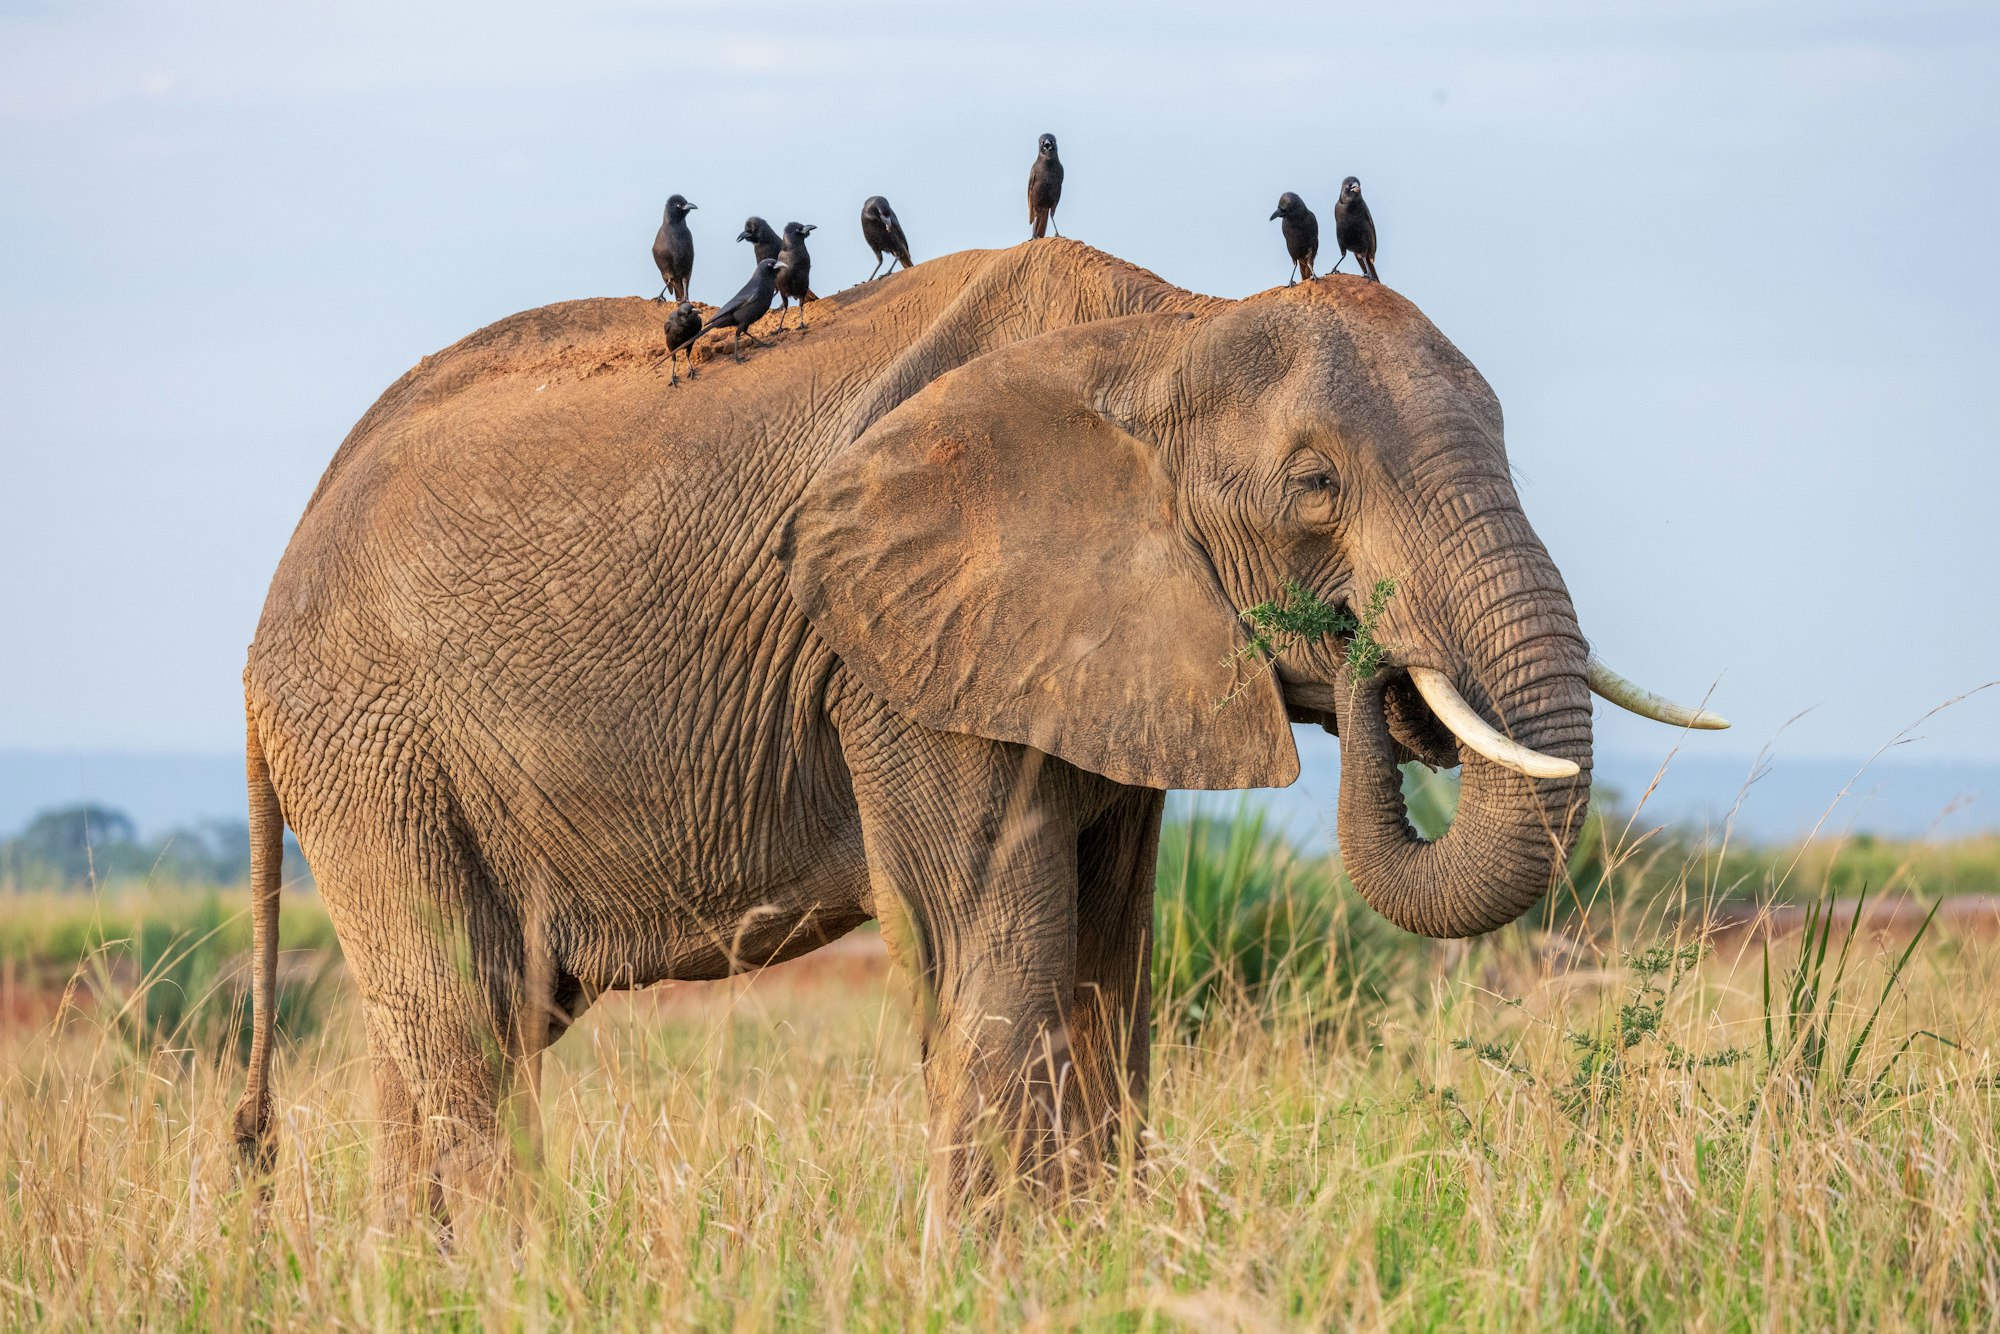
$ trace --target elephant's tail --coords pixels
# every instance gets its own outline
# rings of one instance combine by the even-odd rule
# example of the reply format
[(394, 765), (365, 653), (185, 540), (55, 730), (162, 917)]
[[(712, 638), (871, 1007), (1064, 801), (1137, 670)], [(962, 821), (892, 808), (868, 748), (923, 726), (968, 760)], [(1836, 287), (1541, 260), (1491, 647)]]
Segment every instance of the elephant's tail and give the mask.
[(253, 717), (246, 719), (246, 773), (248, 793), (252, 940), (252, 1041), (246, 1087), (232, 1120), (238, 1150), (250, 1165), (265, 1170), (273, 1160), (269, 1079), (275, 1015), (280, 894), (283, 858), (284, 820)]

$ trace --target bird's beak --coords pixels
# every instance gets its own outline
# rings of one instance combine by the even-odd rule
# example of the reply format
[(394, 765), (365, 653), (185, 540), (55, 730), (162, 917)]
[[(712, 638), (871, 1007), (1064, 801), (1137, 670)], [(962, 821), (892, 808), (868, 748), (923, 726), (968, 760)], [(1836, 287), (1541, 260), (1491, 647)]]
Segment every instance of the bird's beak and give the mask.
[(1274, 211), (1270, 216), (1270, 220), (1277, 220), (1280, 216), (1280, 211)]
[(736, 239), (739, 242), (751, 239), (747, 230), (739, 233)]
[(699, 206), (689, 203), (684, 206), (686, 211), (695, 211)]
[(807, 224), (809, 225), (803, 225), (802, 230), (807, 233), (811, 233), (817, 229), (815, 225)]

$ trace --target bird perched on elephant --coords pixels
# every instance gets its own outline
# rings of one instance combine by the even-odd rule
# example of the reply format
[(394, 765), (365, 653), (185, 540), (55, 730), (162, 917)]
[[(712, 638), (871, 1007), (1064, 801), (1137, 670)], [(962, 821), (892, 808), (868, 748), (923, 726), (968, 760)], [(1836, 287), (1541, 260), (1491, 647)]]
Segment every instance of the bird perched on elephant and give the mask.
[(746, 335), (755, 346), (769, 346), (748, 332), (751, 326), (769, 311), (775, 298), (780, 262), (777, 258), (759, 259), (747, 283), (702, 326), (702, 333), (723, 327), (733, 329), (732, 356), (738, 363), (742, 361), (740, 345)]
[[(1684, 724), (1717, 720), (1668, 708), (1594, 662), (1563, 582), (1516, 496), (1494, 391), (1415, 305), (1379, 284), (1316, 281), (1238, 301), (1197, 296), (1072, 240), (939, 257), (899, 280), (828, 297), (817, 338), (773, 349), (757, 377), (716, 376), (672, 390), (647, 370), (658, 325), (642, 300), (575, 301), (506, 319), (425, 360), (385, 393), (337, 451), (279, 563), (244, 672), (253, 867), (254, 1045), (235, 1130), (246, 1149), (268, 1153), (279, 873), (284, 824), (296, 830), (362, 999), (379, 1115), (378, 1185), (391, 1207), (476, 1210), (508, 1169), (502, 1106), (536, 1080), (541, 1054), (606, 990), (722, 976), (806, 952), (872, 919), (917, 985), (935, 1218), (993, 1184), (985, 1136), (998, 1133), (1033, 1177), (1087, 1173), (1130, 1134), (1147, 1103), (1155, 855), (1166, 789), (1284, 786), (1298, 775), (1292, 720), (1327, 725), (1341, 741), (1338, 838), (1355, 889), (1395, 924), (1430, 936), (1468, 936), (1512, 921), (1549, 889), (1581, 824), (1589, 789), (1592, 686)], [(1258, 657), (1239, 612), (1291, 583), (1351, 608), (1386, 578), (1398, 589), (1371, 630), (1380, 661), (1364, 676), (1331, 640)], [(1428, 843), (1405, 820), (1399, 760), (1464, 767), (1456, 820)]]
[[(1065, 172), (1059, 157), (1056, 137), (1045, 132), (1039, 139), (1036, 159), (1032, 165), (1028, 185), (1028, 201), (1032, 237), (1043, 239), (1054, 224), (1054, 214), (1061, 198)], [(1056, 227), (1055, 234), (1060, 238), (1061, 232)]]
[(693, 238), (685, 216), (698, 207), (677, 193), (667, 199), (662, 222), (653, 243), (652, 254), (663, 282), (662, 292), (656, 300), (663, 300), (670, 291), (676, 302), (686, 302), (694, 257)]
[(687, 353), (689, 379), (694, 378), (696, 373), (693, 356), (693, 344), (703, 330), (703, 320), (690, 302), (681, 301), (663, 324), (670, 368), (670, 385), (678, 383), (677, 364), (678, 355), (684, 348)]
[(1341, 253), (1333, 269), (1337, 272), (1341, 261), (1350, 252), (1354, 253), (1365, 277), (1373, 281), (1380, 281), (1375, 264), (1377, 237), (1372, 214), (1362, 194), (1360, 181), (1355, 177), (1351, 176), (1344, 179), (1335, 207), (1336, 237)]
[(746, 221), (743, 229), (736, 238), (738, 242), (750, 241), (756, 260), (778, 259), (783, 246), (783, 237), (759, 216), (751, 215)]
[(911, 267), (909, 247), (901, 224), (888, 200), (881, 196), (872, 196), (864, 202), (861, 215), (861, 226), (864, 239), (874, 253), (876, 263), (867, 280), (873, 280), (881, 270), (887, 254), (890, 273), (894, 271), (899, 262), (904, 269)]
[(806, 303), (818, 299), (810, 287), (811, 259), (805, 240), (817, 227), (793, 221), (784, 228), (775, 281), (776, 290), (781, 302), (778, 327), (781, 331), (785, 326), (786, 311), (793, 300), (799, 303), (800, 314), (798, 328), (803, 332), (806, 328), (804, 308)]
[(1319, 231), (1317, 218), (1297, 193), (1285, 192), (1279, 198), (1277, 207), (1270, 216), (1272, 220), (1282, 219), (1281, 232), (1294, 269), (1287, 285), (1300, 279), (1311, 280), (1314, 276), (1313, 267), (1317, 251)]

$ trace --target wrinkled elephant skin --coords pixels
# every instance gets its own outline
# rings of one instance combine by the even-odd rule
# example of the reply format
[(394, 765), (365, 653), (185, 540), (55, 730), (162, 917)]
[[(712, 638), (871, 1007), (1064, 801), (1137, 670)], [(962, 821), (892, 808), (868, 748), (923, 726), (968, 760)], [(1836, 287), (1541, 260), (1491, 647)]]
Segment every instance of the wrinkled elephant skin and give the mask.
[[(1237, 302), (1195, 296), (1077, 242), (951, 255), (819, 302), (814, 329), (675, 387), (661, 374), (657, 308), (641, 299), (573, 302), (511, 317), (422, 362), (370, 409), (333, 459), (275, 576), (245, 672), (264, 1001), (282, 813), (308, 856), (362, 995), (383, 1130), (377, 1173), (385, 1200), (450, 1211), (490, 1193), (503, 1170), (502, 1105), (546, 1048), (602, 990), (722, 975), (805, 952), (874, 917), (919, 991), (938, 1198), (949, 1205), (988, 1177), (992, 1143), (1042, 1170), (1099, 1158), (1146, 1099), (1152, 880), (1164, 789), (1286, 785), (1298, 774), (1289, 721), (1316, 719), (1342, 734), (1342, 854), (1361, 893), (1398, 924), (1439, 936), (1489, 930), (1527, 909), (1559, 870), (1587, 789), (1591, 744), (1585, 644), (1563, 585), (1513, 493), (1495, 397), (1478, 373), (1406, 299), (1362, 278), (1326, 277)], [(1462, 758), (1409, 684), (1414, 667), (1441, 673), (1490, 724), (1577, 772), (1536, 780), (1466, 753), (1460, 816), (1436, 843), (1419, 841), (1403, 819), (1395, 762)], [(1331, 641), (1267, 665), (1244, 657), (1243, 609), (1293, 581), (1355, 608), (1386, 577), (1398, 587), (1375, 631), (1386, 669), (1350, 680)], [(247, 1148), (269, 1143), (268, 1002), (237, 1132)]]

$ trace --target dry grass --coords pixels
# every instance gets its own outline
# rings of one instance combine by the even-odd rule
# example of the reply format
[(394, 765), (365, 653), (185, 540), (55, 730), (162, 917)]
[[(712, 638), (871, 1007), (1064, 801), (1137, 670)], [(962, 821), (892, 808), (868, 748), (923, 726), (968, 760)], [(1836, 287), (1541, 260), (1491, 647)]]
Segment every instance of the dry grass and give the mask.
[[(1763, 1062), (1761, 953), (1711, 957), (1667, 997), (1657, 1037), (1632, 1046), (1617, 1080), (1591, 1079), (1577, 1098), (1578, 1032), (1615, 1032), (1635, 982), (1615, 943), (1589, 966), (1558, 972), (1524, 931), (1439, 951), (1387, 1007), (1222, 1012), (1191, 1042), (1161, 1046), (1147, 1164), (1054, 1211), (1023, 1203), (941, 1249), (923, 1244), (924, 1117), (906, 1006), (893, 982), (812, 976), (603, 1002), (559, 1049), (549, 1071), (540, 1194), (518, 1229), (498, 1228), (441, 1257), (426, 1239), (372, 1230), (367, 1195), (368, 1104), (356, 1012), (343, 998), (320, 1034), (279, 1062), (282, 1149), (267, 1219), (237, 1181), (226, 1133), (237, 1070), (135, 1039), (106, 1015), (73, 1011), (57, 1024), (0, 1035), (0, 1322), (7, 1327), (925, 1328), (1986, 1328), (2000, 1309), (2000, 1258), (1995, 1251), (2000, 1102), (1991, 1080), (2000, 958), (1986, 941), (1926, 941), (1869, 1039), (1861, 1070), (1871, 1076), (1913, 1029), (1928, 1029), (1959, 1045), (1920, 1040), (1879, 1088), (1862, 1079), (1799, 1084), (1796, 1055)], [(1896, 942), (1857, 938), (1860, 971), (1838, 1029), (1856, 1032)], [(1683, 1057), (1751, 1046), (1755, 1056), (1718, 1069)]]

